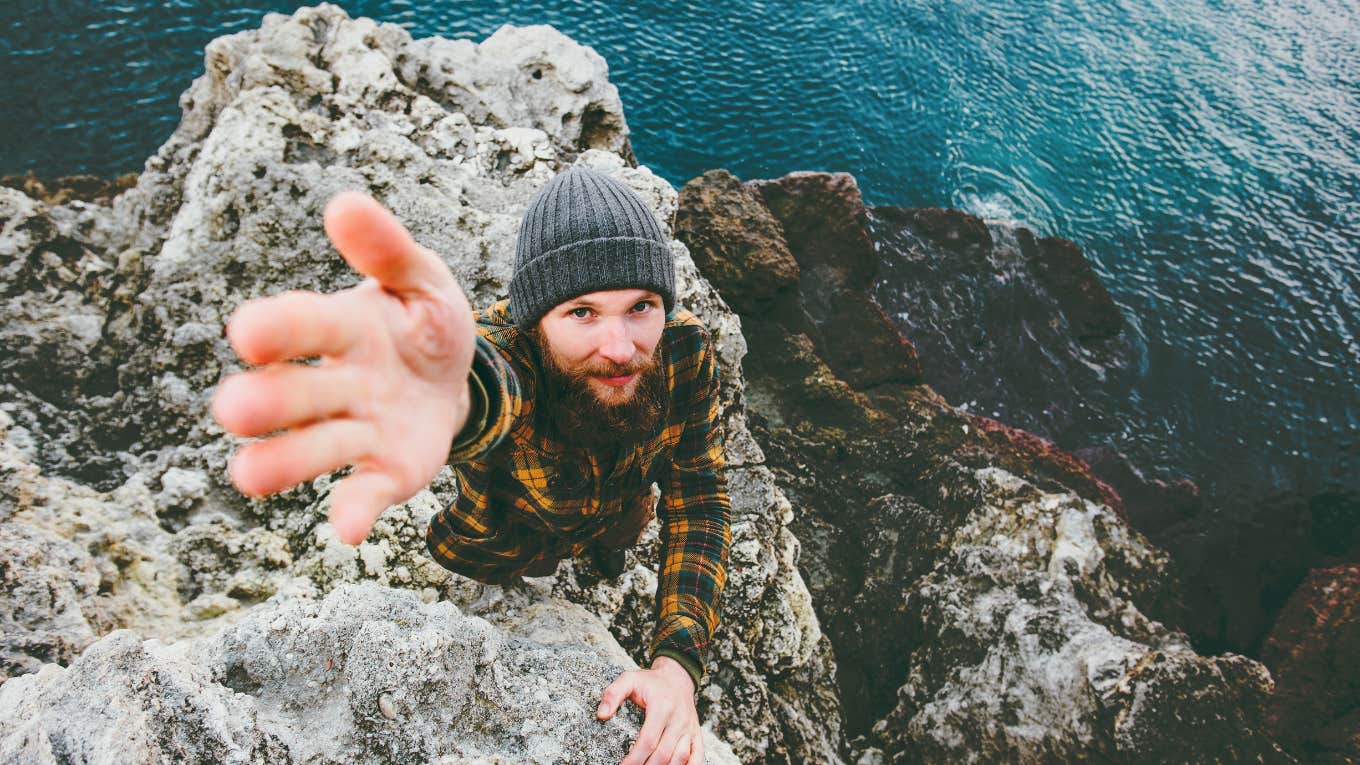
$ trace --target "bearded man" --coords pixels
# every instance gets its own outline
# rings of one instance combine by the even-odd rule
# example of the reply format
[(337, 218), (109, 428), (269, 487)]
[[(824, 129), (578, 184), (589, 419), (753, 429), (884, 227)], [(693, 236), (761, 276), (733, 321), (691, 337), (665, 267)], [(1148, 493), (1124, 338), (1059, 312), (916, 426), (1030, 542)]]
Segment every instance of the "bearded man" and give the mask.
[[(509, 297), (474, 313), (449, 269), (371, 197), (347, 191), (333, 197), (323, 214), (326, 233), (347, 262), (368, 279), (336, 294), (294, 291), (246, 302), (229, 319), (226, 335), (245, 362), (266, 366), (224, 379), (213, 398), (213, 414), (227, 431), (246, 437), (288, 431), (244, 446), (231, 461), (231, 480), (246, 495), (269, 495), (348, 464), (356, 467), (332, 491), (330, 520), (343, 542), (359, 544), (382, 511), (423, 489), (445, 464), (452, 464), (459, 485), (456, 499), (430, 519), (426, 548), (443, 567), (488, 584), (521, 586), (523, 576), (551, 575), (562, 558), (586, 556), (605, 577), (622, 573), (624, 550), (635, 544), (660, 506), (660, 556), (650, 668), (626, 671), (604, 690), (597, 715), (607, 720), (627, 697), (646, 710), (644, 726), (622, 765), (701, 764), (704, 749), (694, 700), (717, 624), (731, 538), (714, 338), (695, 315), (675, 304), (674, 269), (668, 239), (648, 206), (624, 184), (581, 165), (554, 177), (531, 200), (521, 220)], [(317, 367), (288, 362), (309, 355), (322, 357)]]

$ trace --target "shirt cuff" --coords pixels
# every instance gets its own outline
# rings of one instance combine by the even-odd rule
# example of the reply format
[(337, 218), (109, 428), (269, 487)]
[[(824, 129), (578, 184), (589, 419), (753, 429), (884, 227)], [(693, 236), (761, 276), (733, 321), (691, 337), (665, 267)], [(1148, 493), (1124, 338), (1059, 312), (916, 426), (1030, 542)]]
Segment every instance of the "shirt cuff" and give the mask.
[(680, 651), (670, 648), (659, 648), (654, 652), (651, 661), (654, 666), (657, 656), (667, 656), (680, 663), (693, 680), (696, 693), (704, 673), (704, 666), (694, 658)]
[(468, 379), (470, 406), (467, 419), (463, 427), (454, 440), (450, 449), (448, 462), (460, 462), (459, 458), (468, 452), (470, 446), (474, 446), (486, 428), (488, 411), (488, 396), (485, 385), (474, 369), (469, 372)]
[(468, 419), (451, 445), (446, 462), (450, 464), (469, 462), (481, 457), (501, 443), (515, 422), (515, 403), (520, 393), (518, 380), (506, 361), (492, 344), (479, 334), (468, 380), (470, 406)]

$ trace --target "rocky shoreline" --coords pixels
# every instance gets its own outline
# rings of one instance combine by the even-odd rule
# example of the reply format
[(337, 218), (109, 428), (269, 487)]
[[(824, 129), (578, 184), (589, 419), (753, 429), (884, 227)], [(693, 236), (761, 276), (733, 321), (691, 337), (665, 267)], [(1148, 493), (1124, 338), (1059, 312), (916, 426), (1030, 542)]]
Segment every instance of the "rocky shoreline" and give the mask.
[[(447, 470), (424, 492), (387, 512), (358, 549), (341, 544), (323, 521), (332, 475), (264, 500), (245, 499), (224, 478), (233, 442), (207, 415), (212, 387), (239, 364), (221, 335), (222, 322), (242, 299), (292, 288), (332, 291), (357, 282), (322, 234), (319, 210), (336, 190), (359, 187), (375, 195), (449, 264), (478, 307), (505, 293), (519, 214), (535, 190), (566, 165), (585, 163), (632, 186), (674, 234), (679, 299), (718, 335), (734, 516), (731, 567), (712, 663), (698, 696), (710, 763), (1055, 761), (1344, 762), (1360, 753), (1346, 674), (1318, 670), (1356, 644), (1355, 563), (1316, 570), (1259, 658), (1196, 650), (1195, 607), (1171, 560), (1150, 535), (1196, 513), (1194, 486), (1157, 484), (1117, 457), (1084, 460), (1014, 422), (953, 407), (931, 375), (966, 378), (957, 348), (994, 348), (993, 361), (1028, 353), (966, 335), (977, 327), (949, 319), (949, 295), (971, 309), (1012, 311), (988, 291), (960, 289), (991, 270), (1023, 275), (1050, 298), (1021, 312), (1063, 326), (1034, 340), (1078, 349), (1058, 367), (1116, 378), (1137, 362), (1112, 303), (1076, 247), (946, 210), (866, 208), (850, 175), (807, 172), (747, 183), (714, 169), (676, 190), (639, 163), (604, 59), (549, 27), (503, 27), (481, 43), (420, 38), (324, 4), (209, 43), (204, 73), (182, 97), (182, 124), (138, 175), (115, 180), (7, 178), (0, 185), (0, 260), (6, 321), (0, 335), (0, 614), (0, 760), (57, 763), (112, 757), (233, 762), (604, 762), (623, 757), (642, 723), (635, 707), (602, 724), (590, 713), (601, 689), (644, 655), (655, 584), (656, 532), (650, 528), (619, 581), (605, 581), (583, 561), (567, 561), (523, 592), (481, 585), (438, 568), (419, 542), (424, 522), (455, 491)], [(972, 276), (931, 282), (930, 310), (905, 313), (935, 323), (901, 327), (876, 290), (889, 265), (885, 247)], [(1085, 378), (1072, 371), (1064, 411), (1075, 410)], [(1308, 622), (1309, 603), (1325, 604), (1325, 630)]]

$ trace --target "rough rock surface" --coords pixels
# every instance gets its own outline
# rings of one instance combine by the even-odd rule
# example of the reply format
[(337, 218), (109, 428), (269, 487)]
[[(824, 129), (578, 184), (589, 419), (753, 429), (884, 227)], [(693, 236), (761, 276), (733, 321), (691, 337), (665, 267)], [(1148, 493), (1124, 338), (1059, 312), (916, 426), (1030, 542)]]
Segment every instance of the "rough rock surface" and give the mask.
[[(804, 549), (800, 562), (822, 625), (833, 644), (851, 762), (1103, 762), (1288, 762), (1292, 759), (1272, 741), (1263, 712), (1272, 681), (1262, 665), (1240, 655), (1200, 656), (1176, 627), (1183, 614), (1166, 556), (1120, 516), (1120, 497), (1079, 459), (1037, 436), (949, 405), (902, 360), (931, 358), (897, 352), (904, 339), (881, 319), (864, 285), (872, 283), (873, 241), (865, 235), (869, 214), (850, 175), (803, 172), (743, 183), (725, 171), (712, 169), (682, 188), (676, 233), (724, 295), (735, 294), (749, 351), (744, 360), (748, 417), (771, 470), (798, 511), (792, 528)], [(759, 270), (778, 263), (778, 281)], [(826, 283), (841, 285), (831, 301)]]
[(1120, 425), (1121, 408), (1146, 352), (1080, 250), (1072, 243), (1056, 237), (1039, 238), (1027, 229), (984, 220), (958, 210), (877, 206), (861, 209), (861, 230), (872, 246), (863, 249), (872, 260), (860, 268), (873, 296), (925, 360), (921, 379), (960, 408), (987, 415), (1054, 441), (1084, 444)]
[[(215, 759), (218, 753), (255, 752), (272, 763), (280, 751), (307, 752), (305, 718), (277, 709), (291, 676), (241, 684), (212, 674), (208, 650), (221, 629), (248, 629), (263, 609), (284, 609), (295, 618), (337, 588), (357, 581), (414, 593), (424, 604), (450, 602), (508, 634), (526, 628), (528, 614), (546, 612), (561, 627), (573, 624), (572, 602), (602, 619), (615, 643), (562, 628), (572, 639), (535, 650), (540, 664), (576, 662), (581, 653), (642, 659), (652, 630), (658, 540), (654, 523), (618, 581), (604, 581), (583, 561), (567, 561), (529, 590), (505, 592), (452, 574), (436, 566), (423, 547), (423, 525), (455, 489), (447, 469), (428, 489), (386, 512), (358, 548), (341, 544), (324, 521), (332, 474), (259, 501), (241, 496), (226, 479), (233, 442), (208, 415), (212, 389), (240, 364), (222, 336), (224, 320), (244, 299), (291, 289), (334, 291), (359, 282), (323, 235), (320, 212), (335, 191), (356, 188), (375, 195), (452, 268), (476, 307), (506, 295), (520, 215), (535, 191), (566, 166), (582, 162), (631, 186), (668, 226), (677, 192), (633, 158), (622, 108), (602, 57), (545, 26), (503, 27), (484, 41), (413, 40), (402, 27), (349, 17), (333, 4), (265, 17), (262, 28), (216, 39), (205, 48), (205, 73), (181, 96), (182, 123), (129, 188), (105, 204), (0, 186), (0, 487), (3, 640), (0, 661), (7, 680), (0, 715), (4, 747), (41, 761), (62, 761), (70, 750), (108, 758), (114, 741), (92, 728), (61, 725), (59, 711), (104, 702), (85, 692), (92, 678), (138, 691), (118, 707), (125, 721), (146, 714), (139, 738), (149, 751)], [(711, 669), (698, 691), (699, 715), (713, 735), (712, 760), (721, 761), (725, 741), (740, 762), (836, 762), (841, 735), (831, 652), (798, 569), (799, 544), (788, 528), (794, 514), (744, 424), (741, 324), (676, 242), (678, 300), (706, 321), (718, 338), (734, 515), (734, 547)], [(402, 760), (413, 739), (361, 741), (375, 721), (355, 718), (351, 751)], [(550, 674), (551, 694), (597, 694), (612, 677), (599, 663), (593, 674)], [(526, 761), (528, 729), (478, 743), (488, 761)], [(410, 633), (453, 618), (432, 604), (407, 626), (389, 621), (394, 640), (416, 651)], [(415, 733), (444, 713), (395, 701), (404, 726)], [(303, 640), (286, 672), (324, 665), (318, 644)], [(568, 731), (578, 743), (615, 741), (598, 720)], [(72, 665), (15, 686), (16, 677), (49, 661)], [(186, 703), (202, 713), (167, 715)]]
[(1232, 473), (1204, 474), (1183, 456), (1194, 452), (1174, 436), (1175, 412), (1147, 411), (1138, 394), (1157, 382), (1148, 378), (1149, 352), (1133, 315), (1120, 311), (1075, 243), (953, 210), (875, 206), (864, 210), (864, 226), (877, 257), (870, 262), (835, 245), (815, 256), (853, 262), (862, 282), (872, 282), (872, 296), (921, 355), (921, 380), (958, 407), (1038, 436), (1086, 461), (1091, 473), (1118, 493), (1117, 511), (1170, 556), (1187, 608), (1183, 628), (1203, 652), (1233, 651), (1255, 656), (1289, 595), (1312, 569), (1329, 567), (1338, 559), (1360, 562), (1360, 494), (1337, 487), (1310, 494), (1262, 492)]
[(1262, 660), (1270, 669), (1278, 687), (1269, 704), (1269, 720), (1277, 737), (1294, 751), (1307, 752), (1309, 762), (1336, 764), (1360, 762), (1360, 627), (1360, 564), (1347, 564), (1313, 571), (1286, 604), (1263, 649)]
[[(225, 479), (233, 443), (207, 415), (213, 386), (239, 365), (220, 331), (240, 301), (289, 289), (335, 290), (359, 281), (323, 237), (320, 212), (333, 192), (354, 187), (375, 195), (450, 265), (477, 307), (505, 295), (519, 217), (531, 195), (557, 171), (581, 162), (630, 184), (676, 232), (679, 299), (718, 335), (734, 516), (729, 576), (711, 668), (697, 694), (711, 762), (1289, 762), (1267, 734), (1265, 667), (1241, 656), (1198, 656), (1175, 626), (1182, 612), (1164, 555), (1121, 518), (1121, 496), (1082, 461), (1024, 430), (952, 407), (920, 377), (931, 357), (901, 335), (874, 299), (872, 222), (849, 175), (810, 173), (746, 184), (716, 170), (677, 192), (634, 159), (622, 108), (603, 59), (548, 27), (503, 27), (482, 43), (426, 39), (325, 6), (265, 17), (262, 29), (215, 39), (205, 50), (205, 72), (182, 97), (183, 121), (131, 185), (0, 183), (0, 448), (0, 760), (134, 759), (179, 761), (594, 762), (622, 755), (642, 718), (635, 708), (604, 724), (589, 712), (604, 686), (644, 654), (654, 601), (657, 529), (649, 528), (618, 581), (604, 581), (582, 560), (508, 590), (476, 583), (434, 565), (420, 539), (426, 520), (454, 491), (449, 470), (409, 501), (387, 510), (364, 545), (342, 545), (323, 521), (333, 474), (261, 501), (244, 499)], [(1055, 245), (1034, 266), (1088, 343), (1110, 337), (1111, 318), (1088, 274), (1068, 274), (1072, 254)], [(976, 230), (928, 213), (914, 222), (966, 250)]]
[[(578, 605), (542, 598), (506, 631), (445, 601), (427, 605), (413, 594), (368, 582), (339, 586), (323, 599), (273, 599), (210, 638), (170, 644), (141, 638), (129, 630), (116, 630), (97, 642), (64, 670), (50, 664), (35, 674), (10, 679), (0, 690), (6, 732), (0, 740), (0, 758), (7, 762), (106, 760), (113, 751), (125, 762), (512, 762), (517, 763), (610, 762), (622, 759), (641, 730), (642, 714), (630, 706), (603, 724), (594, 717), (595, 699), (617, 673), (636, 667), (598, 618)], [(738, 764), (730, 749), (710, 733), (706, 737), (707, 762)], [(561, 623), (572, 624), (571, 640), (562, 639)]]

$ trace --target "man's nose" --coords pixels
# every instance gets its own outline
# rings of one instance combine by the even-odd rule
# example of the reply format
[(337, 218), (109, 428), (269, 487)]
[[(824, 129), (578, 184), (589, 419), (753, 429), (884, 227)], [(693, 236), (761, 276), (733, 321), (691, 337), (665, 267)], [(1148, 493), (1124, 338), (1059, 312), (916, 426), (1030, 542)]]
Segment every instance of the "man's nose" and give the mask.
[(603, 328), (604, 337), (599, 348), (600, 355), (609, 361), (619, 364), (629, 364), (634, 356), (634, 348), (631, 336), (626, 327), (621, 323), (607, 322), (607, 326)]

